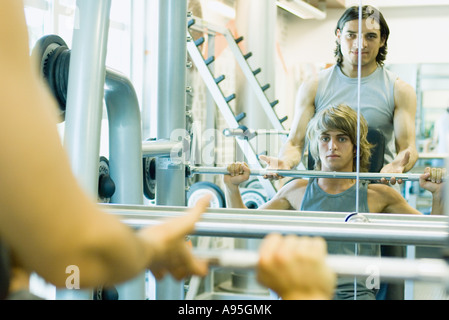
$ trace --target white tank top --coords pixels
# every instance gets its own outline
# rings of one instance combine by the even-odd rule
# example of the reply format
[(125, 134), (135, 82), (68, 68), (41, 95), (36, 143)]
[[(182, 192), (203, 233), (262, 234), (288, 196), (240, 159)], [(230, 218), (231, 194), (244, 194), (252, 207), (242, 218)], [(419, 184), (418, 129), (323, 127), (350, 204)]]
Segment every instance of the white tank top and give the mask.
[[(393, 118), (395, 109), (394, 96), (394, 86), (397, 76), (390, 71), (379, 66), (373, 73), (368, 76), (361, 79), (361, 86), (360, 107), (361, 113), (367, 121), (370, 128), (377, 128), (382, 132), (385, 138), (386, 148), (385, 147), (384, 165), (391, 163), (396, 154), (395, 148)], [(315, 101), (315, 108), (317, 112), (324, 108), (341, 104), (346, 104), (357, 111), (358, 107), (358, 95), (357, 91), (358, 83), (358, 79), (348, 77), (342, 73), (340, 67), (334, 66), (320, 72), (318, 86)]]

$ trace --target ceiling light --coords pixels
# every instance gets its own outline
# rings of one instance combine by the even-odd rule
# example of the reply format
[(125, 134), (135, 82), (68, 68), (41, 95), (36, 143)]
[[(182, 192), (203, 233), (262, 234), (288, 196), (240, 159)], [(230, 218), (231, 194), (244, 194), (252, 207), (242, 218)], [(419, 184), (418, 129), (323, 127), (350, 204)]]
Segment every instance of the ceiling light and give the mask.
[(277, 6), (303, 19), (316, 19), (321, 20), (326, 18), (326, 12), (319, 9), (315, 7), (304, 1), (298, 0), (277, 0)]

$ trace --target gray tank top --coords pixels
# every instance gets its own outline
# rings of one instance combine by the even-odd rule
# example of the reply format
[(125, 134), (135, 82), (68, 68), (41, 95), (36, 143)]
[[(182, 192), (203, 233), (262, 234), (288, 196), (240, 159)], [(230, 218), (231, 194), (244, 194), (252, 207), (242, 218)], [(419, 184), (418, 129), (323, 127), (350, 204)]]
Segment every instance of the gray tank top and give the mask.
[[(317, 178), (310, 178), (300, 208), (301, 211), (315, 211), (344, 212), (351, 213), (356, 212), (356, 184), (343, 192), (335, 195), (326, 193), (319, 187)], [(328, 253), (331, 254), (355, 255), (372, 256), (380, 256), (380, 246), (368, 244), (356, 244), (349, 242), (345, 242), (327, 241)], [(339, 300), (354, 300), (354, 277), (347, 278), (339, 277), (337, 283), (337, 288), (334, 299)], [(357, 300), (363, 300), (374, 299), (377, 291), (376, 288), (371, 289), (367, 288), (366, 282), (367, 278), (357, 278)], [(369, 213), (367, 195), (368, 183), (361, 181), (359, 188), (359, 213)]]
[[(372, 74), (361, 79), (361, 89), (360, 102), (361, 113), (367, 121), (369, 127), (378, 129), (384, 134), (386, 145), (384, 161), (384, 165), (391, 163), (394, 158), (396, 153), (395, 148), (393, 119), (395, 107), (394, 98), (394, 86), (397, 76), (390, 71), (379, 66)], [(332, 67), (324, 70), (319, 73), (319, 79), (315, 102), (315, 107), (317, 112), (329, 106), (337, 106), (342, 103), (346, 104), (355, 110), (358, 108), (358, 95), (357, 91), (358, 79), (348, 77), (342, 73), (341, 68), (335, 65)]]

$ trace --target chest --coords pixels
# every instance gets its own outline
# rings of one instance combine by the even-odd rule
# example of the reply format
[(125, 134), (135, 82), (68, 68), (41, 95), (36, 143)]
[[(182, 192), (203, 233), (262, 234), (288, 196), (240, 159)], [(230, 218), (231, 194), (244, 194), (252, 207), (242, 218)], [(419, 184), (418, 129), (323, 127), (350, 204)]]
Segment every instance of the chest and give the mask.
[(308, 185), (303, 197), (299, 210), (304, 211), (315, 211), (338, 212), (357, 212), (356, 204), (359, 203), (358, 212), (370, 212), (368, 207), (367, 198), (367, 187), (364, 183), (359, 186), (359, 192), (357, 192), (356, 184), (342, 192), (334, 194), (325, 192), (314, 179)]

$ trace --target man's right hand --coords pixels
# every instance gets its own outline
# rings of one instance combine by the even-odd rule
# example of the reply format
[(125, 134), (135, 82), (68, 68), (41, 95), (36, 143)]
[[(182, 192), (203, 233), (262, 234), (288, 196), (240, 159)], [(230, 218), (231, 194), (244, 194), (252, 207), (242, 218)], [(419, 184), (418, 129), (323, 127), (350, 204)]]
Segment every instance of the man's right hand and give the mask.
[[(285, 162), (278, 158), (261, 155), (260, 154), (259, 159), (263, 161), (268, 165), (266, 168), (268, 170), (289, 170), (291, 169), (289, 165)], [(284, 178), (284, 177), (279, 175), (275, 173), (267, 173), (264, 177), (265, 179), (276, 180)]]
[(246, 163), (242, 162), (236, 162), (231, 164), (227, 166), (228, 174), (224, 175), (224, 183), (229, 186), (231, 185), (238, 186), (242, 183), (248, 180), (249, 180), (250, 174), (250, 169), (248, 165)]

